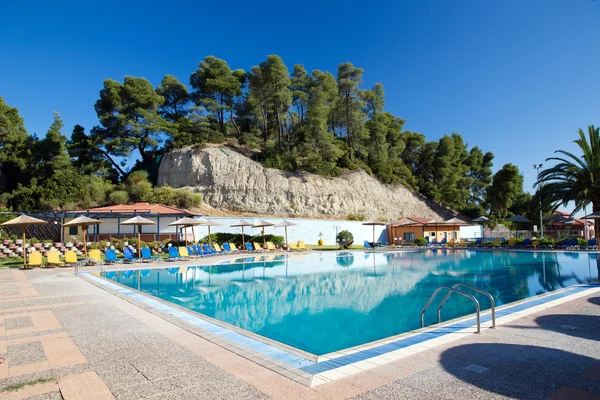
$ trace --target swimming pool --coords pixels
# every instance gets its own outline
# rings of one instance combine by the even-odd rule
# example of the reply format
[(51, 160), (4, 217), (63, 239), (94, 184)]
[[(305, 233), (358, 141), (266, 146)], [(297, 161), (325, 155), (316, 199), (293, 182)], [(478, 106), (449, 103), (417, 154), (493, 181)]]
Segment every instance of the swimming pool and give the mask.
[[(486, 290), (492, 294), (498, 306), (578, 283), (597, 282), (599, 267), (597, 254), (578, 252), (528, 252), (449, 250), (435, 250), (379, 253), (369, 252), (313, 252), (306, 254), (278, 255), (262, 255), (242, 257), (211, 266), (200, 266), (132, 271), (106, 272), (106, 278), (224, 322), (315, 355), (322, 355), (420, 328), (420, 311), (437, 287), (461, 282)], [(452, 296), (442, 312), (442, 319), (447, 320), (474, 312), (473, 303), (459, 296)], [(428, 324), (436, 321), (436, 307), (431, 307), (424, 318)], [(478, 296), (483, 310), (489, 307), (488, 299)]]

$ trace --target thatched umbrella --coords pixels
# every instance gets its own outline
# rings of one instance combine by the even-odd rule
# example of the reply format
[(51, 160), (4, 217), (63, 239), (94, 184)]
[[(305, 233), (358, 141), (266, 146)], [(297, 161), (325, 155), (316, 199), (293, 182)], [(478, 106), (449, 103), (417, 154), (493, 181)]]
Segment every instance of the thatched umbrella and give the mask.
[(87, 217), (87, 216), (82, 215), (64, 224), (63, 223), (63, 227), (76, 226), (82, 226), (82, 231), (84, 246), (84, 253), (86, 258), (88, 257), (87, 242), (87, 227), (91, 225), (97, 225), (103, 222), (100, 220)]
[(204, 224), (201, 225), (204, 225), (208, 227), (208, 235), (209, 243), (212, 247), (212, 243), (210, 229), (211, 226), (223, 226), (223, 224), (213, 220), (208, 220), (202, 223)]
[(514, 216), (507, 218), (506, 217), (506, 221), (515, 222), (517, 226), (516, 235), (518, 239), (519, 226), (519, 223), (529, 223), (530, 221), (524, 217), (523, 217), (519, 215), (514, 215)]
[(254, 228), (258, 228), (258, 227), (262, 228), (261, 231), (263, 238), (263, 245), (266, 245), (266, 240), (265, 236), (264, 227), (270, 226), (274, 226), (274, 224), (264, 220), (260, 220), (258, 223), (253, 225)]
[(0, 224), (0, 226), (11, 227), (19, 226), (22, 228), (23, 242), (22, 247), (23, 245), (23, 263), (25, 269), (27, 268), (26, 259), (25, 243), (26, 237), (26, 226), (31, 225), (36, 225), (47, 224), (47, 222), (43, 220), (38, 219), (28, 216), (24, 215), (20, 215), (20, 216), (13, 219)]
[(184, 218), (179, 219), (174, 222), (169, 224), (169, 226), (183, 226), (184, 228), (184, 233), (186, 245), (186, 247), (188, 243), (187, 238), (187, 232), (186, 228), (188, 227), (192, 227), (193, 240), (194, 244), (196, 243), (195, 232), (193, 228), (195, 226), (205, 225), (206, 221), (199, 220), (192, 218), (188, 217), (184, 217)]
[(290, 226), (295, 226), (298, 224), (285, 220), (280, 223), (274, 226), (276, 228), (280, 227), (284, 227), (285, 229), (285, 240), (286, 250), (289, 250), (288, 241), (287, 227)]
[(147, 219), (140, 216), (136, 216), (134, 217), (126, 220), (122, 222), (121, 221), (121, 225), (132, 225), (137, 226), (138, 250), (138, 257), (141, 258), (141, 238), (140, 234), (141, 226), (144, 225), (153, 225), (156, 223), (152, 221)]
[(241, 227), (242, 229), (242, 247), (245, 251), (245, 244), (244, 231), (244, 227), (249, 226), (253, 226), (253, 224), (249, 222), (244, 220), (241, 220), (236, 223), (229, 226), (232, 227)]
[(485, 225), (493, 221), (489, 218), (484, 216), (480, 216), (480, 217), (473, 219), (473, 221), (482, 225), (482, 244), (484, 240), (484, 233)]
[(378, 226), (385, 225), (385, 223), (380, 221), (374, 220), (368, 220), (370, 221), (363, 222), (362, 225), (371, 226), (372, 226), (373, 234), (373, 246), (375, 246), (375, 226)]
[(460, 219), (456, 218), (452, 218), (445, 221), (443, 222), (447, 225), (452, 225), (453, 229), (453, 233), (456, 226), (466, 226), (470, 225), (466, 222)]

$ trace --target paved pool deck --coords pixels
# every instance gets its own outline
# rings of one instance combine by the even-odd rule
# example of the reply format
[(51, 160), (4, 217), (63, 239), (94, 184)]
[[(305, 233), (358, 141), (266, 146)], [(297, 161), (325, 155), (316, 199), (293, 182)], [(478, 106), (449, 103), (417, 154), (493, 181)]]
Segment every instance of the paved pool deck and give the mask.
[[(482, 334), (464, 333), (447, 342), (421, 348), (399, 359), (311, 388), (224, 348), (154, 313), (80, 278), (75, 278), (71, 268), (40, 270), (0, 269), (0, 399), (7, 399), (197, 399), (404, 399), (508, 398), (527, 399), (600, 399), (600, 287), (586, 291), (582, 297), (558, 303), (525, 316), (515, 315), (514, 319), (493, 329), (482, 328)], [(143, 264), (126, 268), (148, 267)]]

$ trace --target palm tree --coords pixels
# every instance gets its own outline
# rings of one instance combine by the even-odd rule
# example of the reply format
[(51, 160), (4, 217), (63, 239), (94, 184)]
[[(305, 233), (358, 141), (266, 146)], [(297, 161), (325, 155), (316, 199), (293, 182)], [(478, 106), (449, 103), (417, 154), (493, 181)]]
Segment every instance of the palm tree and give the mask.
[[(554, 151), (562, 156), (547, 158), (546, 161), (557, 161), (556, 165), (541, 172), (535, 185), (541, 185), (540, 192), (556, 204), (564, 204), (573, 201), (575, 205), (574, 213), (591, 202), (593, 212), (600, 212), (600, 128), (589, 125), (587, 138), (582, 128), (578, 130), (579, 138), (575, 142), (584, 155), (580, 157), (563, 150)], [(595, 223), (595, 237), (600, 238), (600, 224)]]

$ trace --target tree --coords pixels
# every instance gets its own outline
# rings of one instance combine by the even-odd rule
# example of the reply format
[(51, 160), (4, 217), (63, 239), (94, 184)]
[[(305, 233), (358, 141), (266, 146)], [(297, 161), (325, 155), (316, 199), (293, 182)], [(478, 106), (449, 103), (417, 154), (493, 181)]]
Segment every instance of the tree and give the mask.
[(232, 99), (241, 94), (241, 76), (238, 70), (235, 75), (224, 60), (211, 56), (207, 56), (200, 62), (199, 67), (190, 77), (190, 83), (194, 90), (192, 97), (197, 104), (202, 106), (215, 115), (217, 121), (223, 134), (226, 134), (225, 117), (225, 111), (233, 109)]
[[(575, 204), (574, 213), (591, 203), (593, 212), (600, 212), (600, 128), (589, 125), (587, 135), (582, 129), (578, 130), (578, 137), (574, 142), (582, 154), (580, 156), (564, 150), (558, 150), (554, 153), (561, 155), (556, 157), (550, 157), (545, 161), (557, 161), (555, 165), (540, 172), (539, 179), (535, 184), (541, 187), (542, 195), (557, 204), (566, 204), (571, 201)], [(600, 224), (595, 223), (595, 238), (600, 237)]]
[(252, 68), (248, 76), (249, 88), (249, 94), (248, 101), (251, 107), (260, 118), (264, 143), (268, 141), (270, 136), (276, 137), (279, 143), (283, 137), (283, 122), (288, 108), (291, 102), (291, 97), (289, 72), (281, 57), (274, 55), (269, 55), (266, 60), (259, 65)]
[(73, 167), (82, 175), (95, 175), (104, 177), (114, 182), (118, 177), (117, 173), (103, 152), (98, 144), (94, 142), (94, 138), (86, 134), (84, 128), (80, 125), (75, 125), (69, 139), (66, 143), (66, 147), (72, 162)]
[(360, 141), (366, 138), (366, 132), (364, 128), (365, 113), (364, 108), (364, 103), (360, 95), (359, 85), (362, 81), (363, 69), (354, 67), (351, 63), (343, 63), (338, 66), (338, 74), (337, 81), (338, 85), (339, 99), (337, 113), (340, 123), (342, 129), (340, 134), (345, 137), (348, 145), (349, 159), (352, 160), (357, 151), (362, 152), (361, 157), (365, 155), (362, 147)]
[(512, 205), (518, 200), (523, 191), (523, 177), (520, 173), (518, 167), (510, 163), (504, 165), (501, 169), (494, 174), (491, 185), (488, 188), (486, 194), (486, 201), (491, 211), (497, 214), (500, 218), (504, 218)]
[(168, 74), (161, 80), (161, 85), (156, 88), (156, 93), (164, 98), (164, 102), (159, 107), (159, 111), (163, 118), (169, 121), (176, 123), (178, 122), (187, 115), (189, 111), (187, 106), (190, 102), (190, 98), (187, 87), (176, 78), (173, 76)]
[(20, 116), (17, 108), (7, 105), (0, 95), (0, 192), (8, 192), (16, 189), (19, 183), (23, 183), (23, 174), (31, 165), (30, 160), (31, 156), (27, 144), (31, 142), (30, 138), (26, 130), (23, 118)]
[(123, 84), (110, 79), (104, 80), (104, 87), (100, 92), (100, 97), (96, 102), (95, 107), (101, 126), (97, 126), (92, 129), (92, 136), (112, 165), (118, 170), (121, 175), (126, 174), (113, 157), (129, 157), (135, 149), (139, 152), (143, 165), (150, 165), (158, 147), (164, 136), (173, 130), (173, 124), (162, 118), (158, 111), (165, 99), (157, 93), (147, 79), (126, 76)]

